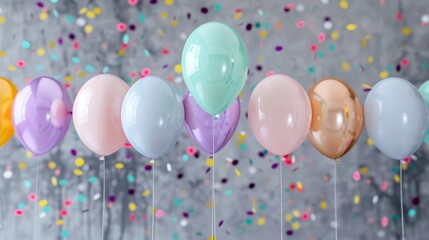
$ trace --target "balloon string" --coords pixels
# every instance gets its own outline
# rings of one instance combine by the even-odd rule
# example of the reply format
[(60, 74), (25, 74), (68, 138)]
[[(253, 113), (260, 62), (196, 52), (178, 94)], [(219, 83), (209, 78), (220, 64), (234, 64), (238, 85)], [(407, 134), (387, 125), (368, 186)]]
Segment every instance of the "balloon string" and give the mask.
[(400, 195), (401, 213), (401, 222), (402, 236), (402, 240), (405, 240), (404, 227), (404, 219), (403, 196), (403, 187), (402, 170), (402, 161), (400, 161)]
[(337, 206), (337, 183), (336, 176), (337, 172), (336, 167), (337, 163), (338, 162), (334, 161), (334, 202), (335, 220), (335, 226), (334, 224), (335, 230), (335, 240), (338, 240), (338, 223)]
[(150, 239), (154, 240), (155, 239), (154, 235), (155, 237), (154, 231), (155, 233), (155, 215), (156, 211), (155, 204), (155, 162), (152, 158), (153, 167), (152, 182), (152, 204), (153, 208), (152, 215), (152, 228), (151, 232), (152, 238)]
[(212, 136), (212, 150), (213, 154), (212, 158), (213, 162), (212, 173), (212, 205), (213, 203), (212, 210), (212, 235), (214, 240), (216, 239), (216, 232), (215, 228), (216, 220), (216, 207), (215, 188), (215, 153), (214, 144), (215, 136), (214, 138), (215, 130), (214, 132), (215, 122), (215, 117), (213, 117)]
[(102, 204), (102, 222), (101, 235), (101, 239), (104, 240), (104, 236), (105, 214), (105, 199), (106, 193), (105, 193), (106, 175), (106, 167), (104, 157), (100, 157), (100, 161), (104, 162), (103, 163), (103, 187)]
[(36, 170), (35, 188), (35, 192), (34, 209), (34, 216), (33, 233), (33, 239), (36, 240), (36, 236), (37, 222), (37, 208), (38, 190), (38, 180), (39, 170), (38, 172), (39, 157), (36, 157), (36, 167), (35, 172)]
[(281, 159), (280, 160), (280, 205), (281, 209), (280, 214), (280, 220), (281, 240), (283, 240), (283, 172), (283, 163)]

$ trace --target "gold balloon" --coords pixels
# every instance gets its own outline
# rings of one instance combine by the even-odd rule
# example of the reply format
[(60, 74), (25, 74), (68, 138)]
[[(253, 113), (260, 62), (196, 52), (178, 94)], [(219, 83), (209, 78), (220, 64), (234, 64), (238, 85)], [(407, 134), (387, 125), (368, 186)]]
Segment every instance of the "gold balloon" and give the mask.
[(18, 91), (14, 84), (8, 80), (4, 78), (0, 77), (0, 147), (4, 145), (13, 136), (14, 132), (11, 116), (12, 108), (13, 101)]
[(363, 128), (363, 123), (364, 119), (362, 106), (356, 94), (351, 87), (342, 81), (337, 79), (330, 78), (320, 80), (312, 86), (308, 92), (312, 108), (312, 119), (308, 139), (313, 146), (321, 153), (327, 157), (336, 160), (345, 155), (355, 144), (358, 140)]

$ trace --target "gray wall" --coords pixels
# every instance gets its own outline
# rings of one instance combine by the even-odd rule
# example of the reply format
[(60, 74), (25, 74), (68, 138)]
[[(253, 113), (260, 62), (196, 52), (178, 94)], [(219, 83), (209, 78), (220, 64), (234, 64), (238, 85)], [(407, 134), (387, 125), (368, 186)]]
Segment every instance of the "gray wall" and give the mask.
[[(240, 32), (248, 48), (250, 73), (243, 92), (241, 120), (237, 132), (226, 147), (216, 157), (217, 221), (225, 221), (217, 230), (219, 239), (280, 239), (279, 171), (270, 167), (278, 160), (272, 156), (259, 157), (258, 152), (263, 150), (251, 134), (245, 115), (251, 90), (270, 71), (287, 74), (298, 80), (307, 89), (318, 79), (330, 76), (343, 79), (353, 87), (363, 102), (366, 95), (361, 84), (374, 84), (380, 79), (379, 72), (388, 71), (390, 76), (401, 76), (418, 85), (429, 78), (429, 26), (421, 25), (421, 16), (429, 13), (428, 0), (399, 1), (395, 0), (376, 1), (372, 0), (349, 1), (348, 10), (341, 9), (338, 0), (272, 1), (209, 1), (175, 0), (173, 6), (168, 6), (161, 0), (156, 4), (140, 0), (136, 6), (129, 6), (128, 1), (74, 0), (42, 1), (50, 16), (43, 21), (38, 18), (42, 9), (32, 0), (0, 0), (0, 14), (7, 18), (0, 26), (0, 51), (7, 51), (6, 56), (0, 58), (0, 74), (12, 80), (20, 88), (26, 80), (41, 75), (53, 76), (65, 84), (65, 76), (72, 76), (70, 95), (74, 98), (79, 87), (89, 78), (106, 70), (131, 83), (138, 78), (130, 78), (130, 74), (149, 67), (153, 74), (169, 79), (180, 94), (185, 87), (180, 74), (174, 71), (174, 66), (180, 62), (181, 52), (187, 35), (197, 26), (207, 21), (220, 21), (228, 23)], [(0, 239), (29, 239), (33, 237), (34, 215), (34, 202), (28, 200), (29, 194), (35, 191), (35, 172), (39, 171), (38, 191), (40, 200), (47, 199), (49, 208), (37, 207), (37, 239), (99, 239), (101, 228), (101, 199), (96, 196), (102, 193), (102, 164), (78, 139), (74, 130), (71, 126), (63, 143), (50, 154), (39, 158), (39, 169), (35, 165), (37, 158), (27, 158), (25, 149), (14, 139), (0, 150), (0, 227)], [(384, 156), (366, 142), (368, 136), (364, 132), (359, 143), (338, 165), (338, 193), (339, 239), (400, 239), (400, 220), (399, 185), (394, 180), (399, 163)], [(182, 157), (192, 142), (184, 131), (177, 144), (169, 155), (157, 161), (156, 188), (157, 208), (164, 211), (164, 216), (156, 219), (156, 239), (207, 239), (211, 231), (211, 210), (207, 205), (211, 196), (211, 174), (206, 172), (206, 154), (201, 153), (199, 159), (192, 156), (186, 162)], [(300, 223), (300, 228), (284, 239), (333, 239), (333, 202), (332, 161), (324, 158), (306, 142), (294, 154), (297, 163), (283, 168), (284, 198), (284, 214), (295, 214), (293, 221), (284, 223), (284, 231), (293, 229), (293, 223)], [(106, 207), (106, 222), (105, 239), (150, 239), (151, 196), (143, 196), (142, 192), (151, 188), (152, 173), (144, 170), (149, 160), (128, 149), (121, 149), (118, 153), (106, 159), (106, 196), (115, 196), (115, 201)], [(423, 145), (404, 173), (405, 223), (407, 239), (427, 239), (429, 192), (429, 183), (427, 158), (428, 148)], [(124, 33), (117, 32), (116, 25), (120, 22), (136, 25), (136, 30), (126, 32), (130, 37), (129, 48), (123, 57), (117, 55)], [(84, 7), (92, 9), (98, 5), (103, 11), (94, 20), (78, 13)], [(76, 157), (85, 158), (82, 177), (74, 174)], [(80, 17), (93, 26), (93, 32), (88, 34), (76, 22)], [(247, 134), (245, 151), (239, 148), (237, 134), (242, 131)], [(359, 182), (354, 181), (352, 174), (365, 166), (369, 169)], [(129, 202), (136, 202), (136, 221), (130, 222)], [(304, 191), (289, 191), (289, 185), (298, 181), (304, 185)], [(14, 66), (18, 60), (24, 60), (27, 66), (11, 71), (7, 66)], [(72, 50), (71, 32), (80, 45), (79, 50)], [(395, 68), (405, 56), (409, 61), (409, 67)], [(324, 17), (330, 17), (333, 28), (324, 29)], [(308, 49), (312, 43), (318, 46), (318, 58)], [(283, 8), (287, 3), (296, 4), (296, 8), (286, 13)], [(318, 36), (322, 31), (328, 38), (324, 43), (318, 43)], [(350, 22), (359, 27), (352, 32), (345, 29)], [(305, 212), (313, 217), (307, 221), (302, 221), (300, 215)], [(242, 9), (242, 18), (234, 19), (235, 9)], [(29, 50), (20, 45), (24, 39), (32, 43)], [(380, 226), (383, 216), (389, 219), (388, 227)], [(45, 48), (46, 56), (38, 56), (37, 48)], [(326, 200), (328, 208), (323, 211), (320, 207), (321, 200)], [(24, 216), (15, 216), (15, 209), (24, 209)], [(67, 217), (61, 217), (58, 212), (63, 209), (69, 210)], [(401, 29), (411, 27), (411, 34), (404, 36)], [(401, 22), (395, 19), (399, 10), (405, 18)], [(239, 166), (231, 166), (230, 159), (239, 159)], [(252, 216), (246, 214), (253, 206), (258, 211)], [(305, 27), (297, 29), (296, 23), (305, 20)], [(340, 34), (337, 40), (330, 38), (334, 30)], [(66, 207), (62, 204), (66, 200), (72, 200), (72, 206)], [(125, 167), (119, 170), (114, 165), (120, 161)], [(208, 7), (208, 14), (201, 14), (201, 7)], [(355, 195), (360, 196), (360, 204), (353, 203)], [(262, 29), (268, 34), (266, 38), (259, 37)], [(169, 49), (169, 55), (162, 55), (162, 48)], [(259, 218), (265, 218), (265, 225), (258, 225)], [(275, 46), (283, 46), (282, 52), (275, 52)], [(252, 31), (245, 31), (248, 23), (253, 25)], [(169, 13), (166, 19), (159, 18), (163, 12)], [(360, 44), (364, 38), (368, 40), (365, 48)], [(173, 27), (169, 22), (177, 19), (177, 26)], [(223, 177), (229, 179), (225, 185), (220, 182)], [(135, 189), (135, 195), (128, 194), (128, 189)], [(373, 64), (368, 63), (368, 56), (373, 56)], [(247, 186), (251, 183), (257, 184), (253, 190)], [(216, 12), (217, 4), (221, 4), (222, 10)], [(144, 14), (144, 22), (139, 21), (139, 15)], [(258, 64), (262, 66), (262, 71), (255, 70)], [(241, 176), (237, 176), (234, 169), (239, 169)], [(72, 149), (77, 150), (77, 156), (71, 154)], [(388, 184), (385, 191), (381, 187), (383, 183)], [(64, 220), (62, 226), (56, 223), (60, 219)], [(275, 28), (277, 22), (283, 26), (279, 29)], [(413, 208), (417, 215), (408, 214)], [(262, 26), (258, 29), (254, 26), (257, 22)], [(55, 42), (55, 47), (49, 47), (50, 42)], [(57, 44), (60, 37), (64, 44)], [(342, 69), (347, 63), (350, 69)], [(169, 163), (172, 171), (166, 170)]]

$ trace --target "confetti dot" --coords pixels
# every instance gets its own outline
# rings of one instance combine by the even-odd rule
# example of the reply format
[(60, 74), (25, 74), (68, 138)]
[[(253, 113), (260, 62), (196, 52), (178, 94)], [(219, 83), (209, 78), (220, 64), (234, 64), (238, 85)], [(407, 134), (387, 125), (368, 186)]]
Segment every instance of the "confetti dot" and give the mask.
[(322, 210), (324, 210), (328, 207), (328, 203), (324, 200), (322, 200), (319, 205)]
[[(426, 24), (429, 23), (429, 15), (428, 14), (424, 14), (423, 16), (422, 14), (421, 21), (421, 22)], [(0, 22), (1, 24), (1, 19)]]
[(346, 29), (349, 31), (355, 31), (357, 29), (357, 25), (353, 24), (347, 24)]
[(266, 221), (265, 218), (260, 218), (257, 220), (257, 224), (260, 225), (264, 225)]
[(176, 64), (174, 68), (174, 69), (176, 73), (181, 73), (182, 72), (182, 68), (180, 64)]
[(44, 11), (39, 14), (39, 19), (42, 20), (46, 20), (48, 17), (48, 13)]
[(6, 22), (6, 18), (4, 16), (0, 16), (0, 24), (4, 24)]
[(78, 169), (74, 169), (73, 172), (76, 176), (82, 176), (83, 174), (82, 170)]
[(412, 31), (411, 32), (411, 28), (407, 27), (405, 27), (402, 29), (402, 33), (405, 37), (406, 36), (410, 35)]
[(390, 74), (386, 71), (382, 71), (381, 73), (380, 71), (379, 78), (383, 79), (388, 77), (389, 75)]
[(26, 49), (29, 49), (31, 46), (30, 42), (25, 40), (21, 42), (21, 46)]
[(76, 166), (79, 167), (83, 166), (85, 162), (85, 160), (83, 158), (79, 157), (80, 158), (76, 158), (75, 163)]
[(208, 167), (212, 167), (214, 165), (214, 161), (213, 158), (208, 158), (206, 161), (206, 163)]
[(93, 26), (91, 24), (87, 24), (84, 28), (84, 31), (89, 34), (90, 32), (91, 34), (93, 30)]
[(0, 57), (5, 57), (7, 54), (5, 51), (0, 51)]

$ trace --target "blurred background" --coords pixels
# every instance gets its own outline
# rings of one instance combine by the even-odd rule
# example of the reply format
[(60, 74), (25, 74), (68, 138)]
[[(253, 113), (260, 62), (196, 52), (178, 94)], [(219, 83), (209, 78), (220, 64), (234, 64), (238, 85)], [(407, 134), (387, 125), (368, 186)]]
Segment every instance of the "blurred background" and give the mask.
[[(390, 76), (404, 77), (418, 86), (429, 77), (429, 5), (427, 0), (367, 0), (243, 1), (151, 0), (0, 0), (0, 74), (12, 81), (20, 88), (31, 79), (43, 75), (52, 76), (65, 85), (73, 100), (83, 83), (96, 74), (105, 73), (115, 74), (131, 84), (147, 73), (162, 77), (170, 82), (180, 96), (185, 92), (180, 62), (184, 42), (193, 29), (207, 21), (223, 21), (238, 30), (247, 46), (249, 57), (249, 75), (241, 97), (242, 111), (239, 127), (227, 146), (216, 155), (216, 195), (217, 239), (237, 240), (279, 239), (281, 218), (286, 239), (334, 239), (333, 161), (325, 158), (306, 142), (288, 158), (283, 168), (283, 190), (280, 186), (278, 158), (265, 152), (252, 135), (246, 118), (247, 104), (253, 87), (270, 73), (282, 73), (297, 79), (307, 90), (318, 79), (329, 77), (342, 79), (352, 86), (363, 102), (369, 89), (380, 79)], [(106, 158), (106, 177), (102, 173), (102, 163), (80, 142), (72, 125), (65, 140), (49, 154), (41, 157), (34, 157), (21, 146), (15, 138), (0, 150), (0, 239), (32, 239), (35, 220), (37, 239), (99, 239), (101, 235), (102, 197), (106, 198), (105, 239), (150, 239), (152, 210), (151, 193), (152, 171), (147, 167), (150, 161), (126, 146), (117, 153)], [(377, 150), (364, 132), (358, 144), (338, 163), (338, 191), (339, 239), (400, 239), (399, 162), (386, 157)], [(184, 130), (177, 144), (167, 156), (156, 160), (156, 239), (188, 240), (207, 239), (211, 234), (211, 172), (206, 161), (209, 156), (197, 148)], [(406, 239), (427, 239), (429, 199), (428, 147), (423, 145), (403, 168)], [(34, 210), (35, 177), (39, 171), (37, 206)], [(284, 195), (284, 212), (280, 212), (280, 192)], [(104, 177), (106, 181), (106, 193), (101, 192)]]

